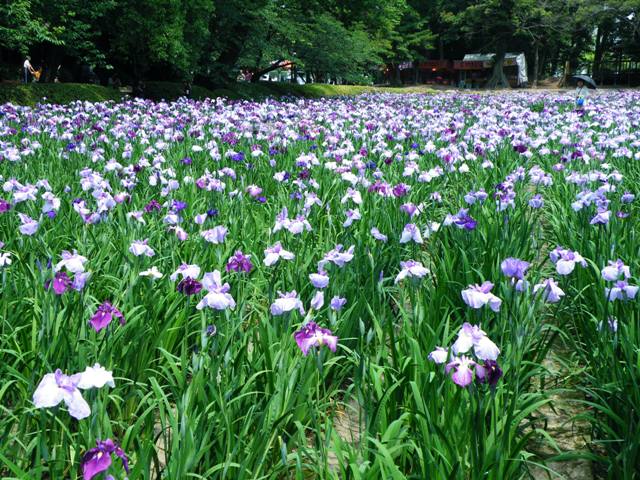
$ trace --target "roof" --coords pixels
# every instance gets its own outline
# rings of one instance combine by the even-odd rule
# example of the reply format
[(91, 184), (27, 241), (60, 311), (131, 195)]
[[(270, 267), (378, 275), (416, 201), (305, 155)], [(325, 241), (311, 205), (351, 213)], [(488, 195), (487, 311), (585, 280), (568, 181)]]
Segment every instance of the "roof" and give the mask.
[[(477, 53), (473, 53), (471, 54), (467, 54), (463, 57), (463, 61), (492, 61), (496, 53), (489, 53), (485, 54)], [(525, 55), (522, 52), (518, 53), (505, 53), (505, 59), (515, 59), (521, 55)]]

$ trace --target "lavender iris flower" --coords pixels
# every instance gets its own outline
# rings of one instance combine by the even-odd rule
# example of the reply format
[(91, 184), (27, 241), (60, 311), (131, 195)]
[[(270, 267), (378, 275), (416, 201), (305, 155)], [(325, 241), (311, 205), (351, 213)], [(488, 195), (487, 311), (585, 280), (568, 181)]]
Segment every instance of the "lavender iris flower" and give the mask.
[(465, 322), (458, 333), (457, 341), (452, 346), (452, 352), (456, 355), (467, 353), (472, 347), (476, 356), (482, 360), (496, 360), (500, 352), (495, 343), (491, 341), (483, 330), (478, 326)]
[(556, 303), (560, 301), (562, 296), (566, 296), (564, 292), (557, 284), (553, 278), (545, 279), (542, 283), (535, 285), (533, 290), (534, 294), (541, 290), (543, 298), (546, 302), (551, 303)]
[(553, 251), (550, 252), (550, 259), (556, 266), (556, 270), (559, 275), (569, 275), (574, 269), (576, 264), (580, 264), (583, 268), (587, 267), (587, 261), (577, 252), (572, 251), (557, 246)]
[(136, 256), (140, 256), (144, 255), (148, 257), (151, 257), (155, 255), (154, 250), (148, 246), (148, 239), (144, 239), (146, 240), (140, 241), (140, 240), (132, 242), (129, 248), (129, 250), (132, 254)]
[(22, 224), (19, 228), (20, 233), (24, 235), (30, 236), (34, 235), (37, 231), (39, 227), (39, 223), (35, 220), (25, 214), (19, 213), (18, 215)]
[(311, 283), (315, 288), (319, 289), (323, 289), (327, 287), (330, 279), (326, 271), (321, 270), (317, 273), (309, 274), (309, 279)]
[(0, 214), (5, 213), (9, 211), (11, 207), (11, 204), (5, 200), (4, 199), (0, 199)]
[(422, 278), (430, 271), (423, 266), (421, 262), (418, 262), (413, 260), (409, 260), (405, 262), (401, 261), (401, 270), (396, 277), (394, 283), (398, 284), (397, 283), (404, 279), (408, 277), (417, 278)]
[[(635, 195), (629, 192), (625, 192), (621, 197), (620, 199), (622, 203), (626, 203), (625, 204), (633, 202), (635, 198)], [(1, 206), (1, 200), (0, 203), (0, 212), (2, 211)]]
[(61, 254), (62, 260), (58, 262), (55, 266), (55, 271), (58, 272), (64, 268), (66, 268), (69, 272), (74, 273), (79, 273), (84, 272), (84, 265), (87, 261), (87, 258), (76, 253), (78, 252), (74, 250), (73, 253), (64, 250)]
[(219, 244), (224, 243), (226, 236), (228, 233), (228, 229), (221, 225), (219, 225), (211, 229), (207, 230), (201, 232), (201, 236), (208, 242), (215, 244)]
[(318, 270), (323, 269), (327, 263), (333, 263), (341, 268), (347, 263), (348, 263), (353, 259), (355, 246), (353, 245), (346, 250), (343, 249), (343, 245), (338, 244), (334, 249), (326, 253), (322, 260), (318, 261)]
[(317, 290), (315, 294), (310, 303), (311, 308), (315, 310), (319, 310), (324, 304), (324, 292), (320, 290)]
[(626, 301), (627, 300), (632, 300), (636, 297), (639, 287), (637, 286), (629, 285), (627, 281), (623, 280), (615, 282), (614, 286), (610, 288), (605, 288), (605, 295), (606, 299), (612, 302), (616, 300)]
[(97, 475), (107, 470), (111, 466), (112, 462), (111, 454), (114, 454), (121, 459), (124, 468), (127, 474), (129, 473), (128, 459), (122, 448), (110, 439), (102, 441), (96, 440), (96, 446), (88, 451), (83, 457), (82, 462), (83, 480), (91, 480)]
[(320, 328), (315, 322), (311, 321), (302, 326), (300, 330), (294, 333), (294, 337), (297, 344), (305, 357), (311, 348), (316, 347), (321, 347), (324, 343), (333, 352), (335, 352), (337, 347), (338, 337), (332, 334), (331, 330)]
[(522, 292), (527, 288), (529, 284), (524, 278), (530, 265), (528, 262), (515, 258), (510, 257), (504, 260), (501, 264), (502, 273), (511, 280), (511, 284), (514, 285), (516, 290)]
[(184, 279), (185, 278), (189, 278), (195, 279), (199, 277), (201, 270), (198, 265), (191, 265), (183, 263), (179, 266), (177, 270), (170, 275), (170, 279), (173, 281), (177, 280), (178, 276), (180, 276)]
[(288, 260), (292, 260), (296, 257), (292, 252), (285, 250), (282, 246), (280, 242), (276, 242), (273, 246), (268, 248), (264, 250), (265, 257), (264, 260), (264, 264), (267, 266), (271, 266), (278, 262), (281, 259)]
[(235, 301), (232, 296), (228, 293), (230, 290), (230, 284), (221, 282), (221, 273), (216, 269), (214, 272), (207, 273), (203, 276), (202, 285), (208, 292), (202, 300), (197, 304), (196, 308), (200, 310), (206, 306), (217, 310), (234, 309), (236, 305)]
[(537, 194), (530, 199), (528, 203), (530, 207), (536, 209), (540, 208), (544, 206), (544, 200), (542, 196), (543, 195)]
[(302, 303), (298, 297), (297, 293), (294, 289), (293, 291), (284, 293), (278, 291), (279, 298), (274, 301), (270, 308), (271, 314), (275, 316), (279, 316), (297, 309), (303, 316), (305, 312)]
[(602, 278), (607, 281), (618, 281), (622, 276), (626, 280), (631, 276), (629, 267), (624, 264), (619, 258), (618, 260), (614, 261), (610, 261), (608, 266), (604, 267), (601, 272)]
[(121, 325), (124, 325), (125, 321), (123, 314), (109, 302), (105, 300), (97, 309), (90, 322), (95, 331), (98, 332), (108, 326), (114, 318), (119, 319)]
[(611, 213), (612, 212), (606, 209), (599, 209), (597, 214), (590, 220), (590, 225), (595, 225), (599, 224), (604, 225), (608, 223), (610, 219)]
[(486, 281), (479, 285), (477, 284), (473, 285), (469, 285), (469, 287), (461, 292), (462, 298), (467, 305), (474, 309), (482, 308), (483, 306), (488, 305), (495, 312), (499, 312), (502, 300), (490, 292), (494, 285), (490, 281)]
[(526, 272), (530, 265), (528, 262), (516, 258), (510, 257), (501, 262), (501, 269), (504, 275), (508, 278), (518, 280), (522, 280), (526, 274)]
[(347, 302), (347, 300), (348, 299), (335, 296), (331, 299), (330, 304), (330, 306), (333, 310), (338, 311), (342, 309)]
[(87, 367), (84, 372), (78, 373), (70, 376), (63, 374), (59, 368), (53, 373), (46, 374), (40, 382), (33, 395), (33, 402), (36, 408), (52, 408), (64, 401), (71, 416), (79, 420), (88, 417), (91, 411), (89, 406), (82, 396), (79, 389), (101, 388), (106, 385), (115, 386), (112, 374), (96, 363), (93, 367)]
[(370, 232), (371, 234), (376, 240), (381, 241), (386, 243), (388, 241), (388, 237), (380, 232), (377, 227), (372, 227)]
[(446, 348), (440, 347), (436, 347), (436, 349), (429, 354), (428, 359), (433, 362), (437, 364), (442, 364), (446, 362), (447, 360), (448, 355), (448, 351)]
[(419, 228), (414, 224), (407, 224), (404, 228), (400, 240), (400, 244), (407, 243), (412, 240), (416, 243), (420, 244), (424, 243)]

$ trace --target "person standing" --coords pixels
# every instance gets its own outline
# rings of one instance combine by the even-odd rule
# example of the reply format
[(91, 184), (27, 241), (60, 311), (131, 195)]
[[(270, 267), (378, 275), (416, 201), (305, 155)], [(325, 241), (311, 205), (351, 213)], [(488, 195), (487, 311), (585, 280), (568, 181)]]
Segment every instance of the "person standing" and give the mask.
[(23, 83), (28, 84), (30, 81), (31, 77), (35, 72), (30, 62), (31, 59), (30, 56), (26, 56), (26, 58), (23, 64)]
[(576, 110), (584, 110), (586, 99), (589, 95), (588, 88), (585, 84), (583, 80), (578, 80), (577, 84), (575, 100), (576, 102)]

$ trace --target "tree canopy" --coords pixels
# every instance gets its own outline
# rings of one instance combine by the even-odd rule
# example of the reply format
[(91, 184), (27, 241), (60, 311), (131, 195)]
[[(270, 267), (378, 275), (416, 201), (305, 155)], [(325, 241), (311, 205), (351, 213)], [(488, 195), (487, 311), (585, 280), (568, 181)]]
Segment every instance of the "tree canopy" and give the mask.
[(217, 84), (234, 80), (240, 75), (256, 79), (269, 70), (284, 67), (317, 80), (336, 80), (352, 83), (371, 81), (384, 65), (397, 72), (391, 79), (398, 81), (400, 65), (432, 59), (460, 59), (466, 53), (485, 52), (496, 53), (496, 65), (507, 51), (524, 51), (532, 66), (533, 78), (558, 72), (568, 61), (571, 68), (585, 67), (597, 77), (622, 62), (640, 60), (640, 0), (220, 0), (6, 0), (0, 4), (0, 63), (6, 65), (0, 74), (6, 76), (7, 65), (19, 65), (22, 56), (30, 52), (35, 61), (53, 73), (60, 64), (77, 77), (80, 68), (85, 65), (98, 72), (115, 72), (130, 79), (186, 80)]

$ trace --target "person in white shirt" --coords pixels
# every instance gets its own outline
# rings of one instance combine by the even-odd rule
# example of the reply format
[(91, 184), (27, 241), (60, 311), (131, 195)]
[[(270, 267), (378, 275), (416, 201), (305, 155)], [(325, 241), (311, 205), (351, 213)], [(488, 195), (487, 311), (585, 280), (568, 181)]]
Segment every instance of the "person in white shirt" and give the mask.
[(31, 77), (35, 72), (30, 62), (30, 58), (31, 57), (27, 56), (23, 64), (23, 83), (28, 84), (30, 80)]
[(585, 84), (583, 80), (578, 80), (577, 84), (575, 100), (576, 102), (576, 109), (583, 110), (585, 106), (586, 100), (589, 95), (588, 89)]

